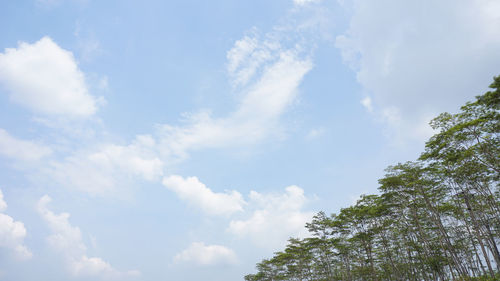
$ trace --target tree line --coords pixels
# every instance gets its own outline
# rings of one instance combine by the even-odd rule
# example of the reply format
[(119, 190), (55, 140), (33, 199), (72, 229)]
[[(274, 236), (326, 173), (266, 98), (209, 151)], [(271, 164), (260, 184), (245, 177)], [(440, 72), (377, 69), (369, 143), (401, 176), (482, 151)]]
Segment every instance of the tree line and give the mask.
[(500, 137), (500, 75), (490, 86), (491, 90), (462, 106), (460, 112), (455, 114), (443, 113), (431, 121), (430, 125), (437, 133), (426, 142), (425, 150), (417, 160), (387, 167), (385, 176), (379, 180), (379, 195), (364, 195), (352, 206), (342, 209), (336, 214), (327, 215), (323, 212), (318, 213), (306, 226), (311, 236), (304, 239), (291, 238), (285, 249), (275, 253), (272, 258), (262, 260), (256, 265), (257, 273), (244, 276), (246, 281), (305, 280), (453, 280), (500, 280), (500, 255), (498, 247), (500, 239)]

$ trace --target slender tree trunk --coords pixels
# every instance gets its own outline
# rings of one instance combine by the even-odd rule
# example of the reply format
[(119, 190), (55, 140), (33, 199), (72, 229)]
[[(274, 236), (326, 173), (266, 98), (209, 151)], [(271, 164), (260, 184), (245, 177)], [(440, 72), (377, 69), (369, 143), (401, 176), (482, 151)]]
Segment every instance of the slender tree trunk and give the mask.
[(391, 252), (388, 246), (388, 242), (383, 230), (381, 232), (382, 244), (383, 248), (387, 255), (391, 265), (391, 271), (395, 273), (396, 277), (396, 280), (401, 280), (401, 278), (400, 273), (398, 269), (395, 265), (393, 260)]
[(470, 204), (469, 199), (469, 194), (464, 192), (463, 195), (464, 193), (465, 202), (475, 230), (476, 239), (477, 239), (479, 243), (484, 257), (487, 264), (490, 275), (494, 278), (495, 276), (491, 263), (491, 262), (485, 249), (483, 242), (481, 238), (479, 227), (476, 220), (475, 216)]
[(498, 272), (500, 272), (500, 254), (498, 248), (496, 244), (495, 239), (490, 229), (489, 223), (486, 220), (485, 226), (490, 240), (494, 251), (494, 255), (497, 269)]
[(441, 219), (439, 214), (433, 205), (430, 201), (422, 186), (418, 185), (417, 184), (417, 188), (423, 197), (428, 209), (432, 213), (431, 217), (434, 221), (436, 225), (441, 233), (442, 234), (437, 236), (444, 241), (447, 248), (453, 260), (457, 267), (458, 272), (462, 275), (466, 276), (468, 275), (467, 271), (463, 266), (452, 245), (449, 237), (444, 227)]

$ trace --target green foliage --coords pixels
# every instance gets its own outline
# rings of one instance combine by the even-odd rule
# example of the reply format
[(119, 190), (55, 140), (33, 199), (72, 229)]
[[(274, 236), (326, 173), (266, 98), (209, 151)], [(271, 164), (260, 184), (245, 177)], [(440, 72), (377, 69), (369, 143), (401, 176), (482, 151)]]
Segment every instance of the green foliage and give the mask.
[(500, 238), (500, 112), (500, 76), (489, 86), (492, 90), (461, 107), (461, 111), (455, 114), (443, 113), (431, 121), (430, 125), (439, 132), (430, 138), (419, 160), (387, 167), (385, 176), (379, 180), (380, 195), (364, 195), (352, 206), (341, 209), (339, 213), (328, 216), (323, 212), (318, 213), (306, 227), (312, 235), (308, 239), (290, 239), (286, 248), (272, 257), (257, 264), (257, 273), (245, 276), (246, 281), (285, 280), (484, 280), (500, 280), (500, 255), (498, 249)]

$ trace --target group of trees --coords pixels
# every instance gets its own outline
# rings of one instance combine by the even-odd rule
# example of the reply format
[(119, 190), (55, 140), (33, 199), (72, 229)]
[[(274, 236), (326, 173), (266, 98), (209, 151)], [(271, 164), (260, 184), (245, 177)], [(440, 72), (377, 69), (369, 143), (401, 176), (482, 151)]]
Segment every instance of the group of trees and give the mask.
[(389, 167), (380, 182), (379, 195), (363, 195), (356, 204), (329, 216), (320, 211), (306, 226), (311, 235), (304, 239), (290, 239), (285, 249), (257, 264), (257, 273), (245, 276), (246, 281), (304, 280), (500, 280), (500, 255), (498, 247), (500, 240), (500, 137), (500, 75), (490, 86), (492, 90), (461, 107), (461, 111), (456, 114), (443, 113), (429, 123), (438, 133), (429, 139), (422, 154), (418, 160)]

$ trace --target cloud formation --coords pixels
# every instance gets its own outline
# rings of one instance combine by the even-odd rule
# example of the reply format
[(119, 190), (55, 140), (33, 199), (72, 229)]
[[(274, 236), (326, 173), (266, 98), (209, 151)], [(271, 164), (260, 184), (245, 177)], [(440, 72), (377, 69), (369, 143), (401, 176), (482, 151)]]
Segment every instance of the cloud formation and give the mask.
[(220, 265), (235, 264), (238, 260), (236, 255), (233, 250), (221, 245), (206, 245), (202, 242), (193, 242), (190, 246), (178, 254), (174, 258), (174, 263), (186, 263), (204, 266)]
[(103, 103), (103, 99), (92, 96), (85, 81), (85, 75), (79, 68), (72, 53), (61, 48), (50, 37), (44, 37), (38, 41), (32, 44), (21, 42), (17, 48), (7, 48), (0, 56), (0, 82), (8, 91), (12, 101), (40, 114), (84, 118), (92, 115), (97, 111), (99, 103)]
[(14, 253), (17, 258), (22, 259), (28, 259), (32, 257), (32, 253), (24, 244), (24, 238), (26, 237), (27, 231), (22, 222), (16, 221), (11, 217), (3, 213), (7, 208), (7, 204), (4, 200), (2, 191), (0, 189), (0, 247), (11, 249)]
[(45, 195), (38, 201), (37, 210), (47, 224), (52, 233), (47, 239), (48, 243), (56, 250), (62, 254), (65, 260), (69, 272), (74, 276), (98, 277), (105, 279), (114, 279), (128, 277), (135, 277), (140, 276), (140, 272), (136, 270), (127, 271), (125, 272), (119, 271), (114, 268), (107, 262), (98, 257), (88, 257), (86, 253), (87, 248), (82, 239), (82, 235), (80, 229), (71, 225), (68, 220), (71, 214), (67, 213), (54, 214), (47, 206), (51, 201), (50, 196)]
[(245, 36), (241, 39), (236, 41), (232, 49), (229, 50), (226, 55), (227, 61), (227, 71), (232, 80), (232, 84), (235, 86), (244, 85), (248, 83), (251, 78), (255, 75), (257, 71), (263, 63), (272, 59), (273, 57), (272, 52), (279, 50), (279, 45), (268, 41), (262, 43), (256, 34), (255, 34), (251, 36)]
[(224, 193), (220, 193), (214, 192), (201, 182), (199, 181), (197, 177), (189, 177), (185, 179), (183, 177), (176, 175), (163, 178), (163, 185), (174, 192), (183, 200), (188, 201), (188, 203), (197, 207), (204, 211), (204, 213), (212, 215), (228, 215), (239, 211), (243, 211), (243, 207), (245, 203), (241, 194), (236, 191), (228, 191)]
[(235, 219), (231, 221), (227, 230), (231, 233), (242, 238), (250, 238), (254, 244), (264, 248), (276, 249), (285, 245), (289, 237), (305, 237), (307, 234), (305, 227), (306, 222), (310, 221), (315, 213), (302, 210), (308, 200), (304, 194), (304, 190), (297, 186), (287, 186), (284, 193), (274, 193), (264, 194), (254, 191), (250, 192), (248, 203), (249, 207), (244, 219)]
[(52, 150), (45, 146), (31, 141), (23, 140), (17, 138), (12, 136), (6, 131), (0, 128), (0, 155), (13, 159), (21, 161), (35, 161), (40, 159), (51, 154)]
[(346, 8), (353, 13), (348, 30), (336, 38), (336, 45), (340, 50), (345, 63), (355, 71), (359, 82), (364, 88), (369, 97), (363, 100), (363, 105), (376, 116), (386, 122), (395, 134), (403, 138), (426, 139), (432, 132), (426, 123), (440, 112), (452, 110), (484, 91), (494, 75), (498, 75), (498, 66), (500, 62), (500, 29), (496, 28), (500, 25), (500, 5), (498, 1), (491, 0), (479, 1), (421, 1), (415, 2), (354, 0), (345, 2)]
[[(47, 166), (41, 168), (42, 174), (48, 177), (52, 182), (96, 195), (114, 194), (117, 186), (127, 186), (131, 178), (136, 177), (151, 181), (159, 180), (164, 173), (165, 163), (172, 164), (186, 159), (191, 152), (202, 149), (252, 145), (269, 137), (282, 135), (280, 119), (297, 97), (299, 84), (312, 67), (312, 63), (309, 57), (303, 54), (300, 44), (297, 43), (288, 48), (282, 46), (278, 36), (267, 34), (262, 41), (257, 34), (253, 36), (247, 36), (236, 42), (234, 46), (227, 54), (230, 83), (234, 84), (239, 94), (239, 98), (233, 111), (224, 117), (214, 117), (208, 110), (185, 114), (185, 119), (178, 125), (162, 124), (156, 125), (154, 132), (147, 135), (137, 135), (130, 144), (101, 143), (71, 152), (63, 160), (52, 159)], [(238, 204), (228, 206), (232, 211), (239, 209)], [(207, 206), (205, 210), (213, 210)]]
[[(138, 178), (150, 181), (156, 181), (162, 178), (166, 164), (172, 165), (187, 158), (194, 151), (203, 149), (237, 147), (252, 145), (271, 137), (282, 137), (283, 131), (282, 116), (296, 100), (300, 83), (313, 66), (308, 51), (294, 36), (288, 36), (293, 30), (277, 28), (261, 37), (256, 30), (236, 42), (227, 53), (227, 70), (229, 81), (238, 98), (232, 111), (220, 118), (209, 111), (186, 113), (179, 124), (158, 124), (150, 134), (138, 135), (130, 142), (123, 144), (87, 139), (85, 143), (67, 148), (54, 147), (53, 157), (48, 158), (47, 163), (36, 168), (35, 174), (48, 182), (96, 195), (116, 194), (117, 187), (130, 186), (130, 182)], [(79, 69), (72, 53), (61, 48), (48, 36), (32, 44), (21, 42), (17, 48), (10, 48), (0, 55), (0, 79), (9, 91), (11, 99), (41, 114), (88, 117), (95, 114), (102, 99), (92, 96), (89, 92), (84, 73)], [(8, 149), (3, 149), (2, 144), (22, 143), (0, 130), (0, 154), (15, 155)], [(49, 154), (51, 150), (40, 150), (39, 154), (29, 153), (25, 157), (40, 158)], [(91, 127), (77, 131), (87, 136), (85, 129), (92, 131), (91, 135), (106, 135), (106, 132), (94, 132)], [(229, 210), (213, 212), (230, 212), (241, 209), (238, 203), (228, 206)], [(40, 147), (23, 145), (28, 149), (18, 149), (23, 153)], [(38, 118), (46, 124), (52, 124), (42, 118)], [(220, 198), (217, 194), (209, 198)], [(205, 206), (205, 210), (214, 209)]]
[(159, 180), (163, 174), (164, 162), (159, 157), (156, 145), (154, 138), (148, 135), (138, 135), (129, 145), (121, 145), (109, 143), (100, 145), (81, 151), (77, 151), (63, 159), (51, 161), (47, 167), (42, 168), (42, 172), (52, 180), (64, 186), (86, 192), (93, 195), (104, 195), (115, 194), (117, 186), (126, 186), (132, 181), (136, 179), (143, 179), (149, 181), (155, 181)]
[(305, 225), (315, 213), (303, 210), (309, 199), (304, 194), (304, 190), (297, 186), (288, 186), (283, 193), (261, 193), (252, 190), (246, 200), (239, 192), (233, 190), (219, 193), (213, 191), (195, 177), (184, 178), (176, 175), (163, 178), (163, 185), (173, 191), (182, 199), (192, 206), (202, 210), (204, 214), (232, 216), (226, 231), (241, 238), (249, 238), (254, 244), (263, 248), (274, 249), (284, 245), (289, 237), (304, 237), (308, 234)]
[(0, 212), (4, 212), (7, 208), (8, 206), (6, 202), (5, 203), (3, 193), (0, 189)]
[(159, 142), (163, 155), (178, 158), (185, 158), (191, 150), (206, 148), (214, 148), (252, 144), (274, 134), (278, 134), (279, 129), (278, 122), (280, 117), (293, 102), (297, 96), (299, 84), (307, 73), (312, 69), (312, 63), (308, 57), (302, 57), (300, 47), (296, 45), (292, 48), (285, 48), (281, 46), (279, 40), (271, 39), (260, 41), (257, 36), (252, 37), (246, 36), (242, 39), (237, 41), (232, 49), (228, 51), (227, 56), (228, 62), (227, 67), (232, 83), (242, 89), (241, 97), (235, 110), (227, 116), (222, 118), (213, 117), (209, 112), (200, 112), (193, 114), (187, 114), (187, 119), (184, 125), (180, 126), (164, 125), (159, 126)]

